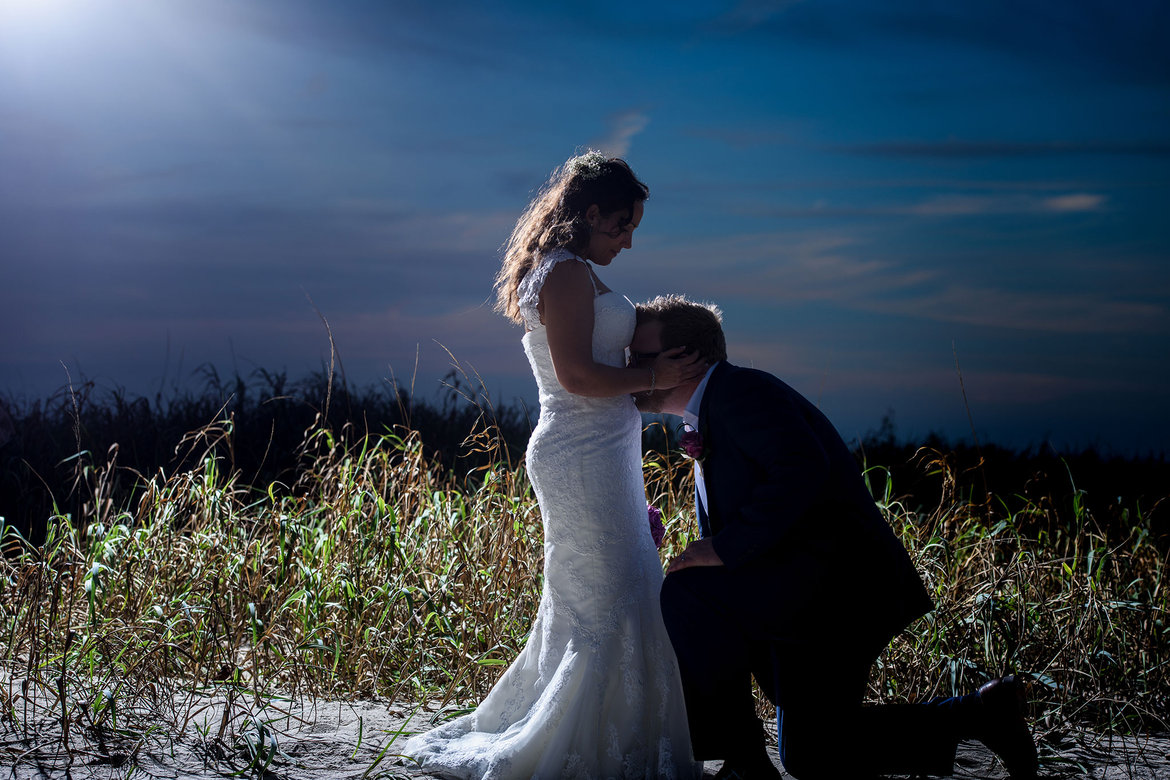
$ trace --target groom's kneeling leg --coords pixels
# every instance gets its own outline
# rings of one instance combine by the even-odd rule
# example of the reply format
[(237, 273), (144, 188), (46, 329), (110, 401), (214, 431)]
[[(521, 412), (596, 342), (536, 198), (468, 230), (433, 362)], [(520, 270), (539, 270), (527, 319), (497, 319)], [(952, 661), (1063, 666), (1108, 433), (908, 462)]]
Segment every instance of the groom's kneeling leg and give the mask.
[(828, 647), (807, 647), (796, 649), (774, 653), (779, 752), (786, 771), (799, 780), (862, 779), (871, 776), (865, 735), (857, 732), (857, 720), (861, 711), (868, 670), (854, 660), (841, 658)]
[(889, 774), (948, 775), (952, 773), (956, 742), (953, 711), (960, 709), (948, 699), (921, 704), (862, 705), (871, 661), (823, 647), (802, 649), (775, 657), (777, 683), (780, 755), (786, 770), (798, 780), (826, 780), (830, 778), (863, 778)]
[(763, 731), (755, 714), (747, 640), (727, 604), (720, 597), (719, 579), (727, 572), (715, 567), (694, 567), (672, 573), (665, 578), (661, 594), (663, 618), (679, 663), (694, 753), (696, 760), (719, 759), (747, 753), (763, 746)]

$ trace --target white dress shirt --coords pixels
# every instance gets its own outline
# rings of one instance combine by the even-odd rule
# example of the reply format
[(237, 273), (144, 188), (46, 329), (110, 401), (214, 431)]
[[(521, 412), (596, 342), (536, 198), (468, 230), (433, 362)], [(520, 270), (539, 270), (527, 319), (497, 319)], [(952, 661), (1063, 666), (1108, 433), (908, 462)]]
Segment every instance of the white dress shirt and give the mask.
[[(683, 421), (688, 430), (699, 431), (699, 414), (703, 396), (709, 379), (717, 364), (711, 365), (694, 391), (684, 410)], [(696, 492), (696, 518), (698, 514), (699, 508), (698, 502), (702, 502), (704, 512), (708, 506), (705, 485), (701, 463), (696, 459), (693, 463)]]

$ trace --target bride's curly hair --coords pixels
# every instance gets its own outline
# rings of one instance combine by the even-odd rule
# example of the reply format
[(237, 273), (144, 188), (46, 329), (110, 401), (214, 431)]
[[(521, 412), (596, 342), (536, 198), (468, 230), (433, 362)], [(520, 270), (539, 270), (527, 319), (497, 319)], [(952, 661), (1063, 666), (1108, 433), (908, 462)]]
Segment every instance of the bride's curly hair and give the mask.
[(518, 302), (518, 288), (523, 278), (534, 267), (537, 256), (559, 248), (578, 252), (588, 245), (590, 230), (584, 214), (595, 203), (603, 216), (624, 210), (631, 220), (634, 204), (648, 198), (648, 187), (636, 177), (628, 164), (620, 158), (607, 158), (596, 150), (572, 158), (553, 172), (550, 178), (520, 217), (504, 247), (502, 266), (496, 277), (497, 302), (495, 308), (516, 323), (523, 324)]

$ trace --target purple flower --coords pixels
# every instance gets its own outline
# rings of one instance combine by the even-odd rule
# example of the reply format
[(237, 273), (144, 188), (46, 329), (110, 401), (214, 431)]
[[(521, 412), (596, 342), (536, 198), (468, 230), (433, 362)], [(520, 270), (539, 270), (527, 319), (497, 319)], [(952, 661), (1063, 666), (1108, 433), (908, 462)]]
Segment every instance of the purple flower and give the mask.
[(686, 455), (693, 460), (702, 460), (704, 453), (704, 445), (702, 436), (696, 431), (685, 431), (679, 435), (679, 442)]
[(662, 522), (662, 512), (654, 505), (648, 503), (647, 507), (650, 532), (656, 548), (661, 548), (665, 532), (664, 526)]

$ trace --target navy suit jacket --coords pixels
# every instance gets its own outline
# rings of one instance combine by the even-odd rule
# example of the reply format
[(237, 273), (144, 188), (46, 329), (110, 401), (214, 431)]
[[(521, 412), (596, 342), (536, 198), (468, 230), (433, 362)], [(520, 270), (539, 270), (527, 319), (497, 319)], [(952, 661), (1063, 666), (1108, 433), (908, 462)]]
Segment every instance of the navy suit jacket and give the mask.
[[(750, 598), (788, 600), (786, 614), (798, 613), (808, 630), (837, 634), (876, 655), (896, 633), (934, 607), (906, 551), (881, 514), (867, 488), (852, 453), (827, 418), (815, 406), (780, 379), (765, 372), (721, 362), (712, 372), (703, 396), (699, 417), (707, 507), (699, 519), (719, 556), (731, 571), (744, 574), (745, 586), (757, 592)], [(778, 634), (791, 635), (791, 625)]]

